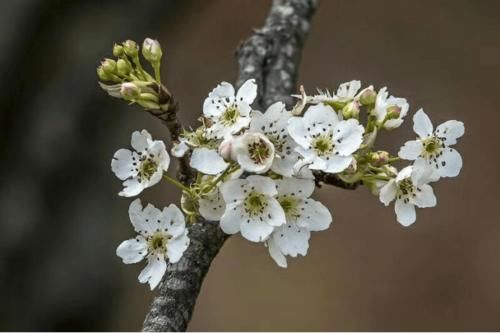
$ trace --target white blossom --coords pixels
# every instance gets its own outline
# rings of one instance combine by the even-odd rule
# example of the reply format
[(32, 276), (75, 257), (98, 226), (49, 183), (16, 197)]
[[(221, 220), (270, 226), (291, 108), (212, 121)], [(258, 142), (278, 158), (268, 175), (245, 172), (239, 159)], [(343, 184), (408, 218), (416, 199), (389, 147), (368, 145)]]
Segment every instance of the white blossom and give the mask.
[(111, 163), (112, 170), (119, 179), (123, 181), (124, 188), (118, 195), (128, 197), (137, 195), (145, 189), (158, 183), (169, 166), (170, 158), (162, 141), (152, 140), (151, 135), (145, 130), (132, 132), (131, 144), (134, 151), (126, 149), (120, 149), (115, 153)]
[(249, 79), (240, 88), (236, 94), (233, 86), (227, 82), (220, 83), (209, 95), (204, 101), (203, 110), (204, 116), (212, 122), (212, 126), (208, 130), (209, 136), (222, 139), (230, 135), (235, 134), (244, 128), (248, 127), (250, 120), (251, 105), (256, 97), (257, 93), (257, 86), (254, 79)]
[(237, 161), (241, 168), (246, 171), (260, 174), (268, 171), (272, 166), (275, 154), (275, 147), (271, 142), (264, 134), (255, 132), (247, 132), (238, 137), (235, 137), (231, 145), (231, 155), (234, 160)]
[(277, 199), (285, 213), (286, 219), (286, 224), (275, 228), (272, 234), (266, 242), (271, 256), (280, 267), (287, 267), (286, 256), (290, 256), (295, 257), (300, 254), (304, 257), (307, 253), (311, 231), (321, 231), (327, 229), (330, 225), (332, 221), (332, 217), (329, 211), (323, 204), (310, 198), (315, 188), (315, 183), (313, 179), (285, 178), (280, 180), (276, 180), (276, 185), (278, 192)]
[(458, 175), (462, 167), (463, 162), (459, 152), (450, 147), (457, 143), (457, 139), (464, 135), (464, 125), (461, 121), (451, 120), (447, 121), (438, 126), (435, 131), (430, 120), (421, 108), (413, 117), (414, 124), (413, 128), (418, 137), (417, 139), (406, 142), (400, 150), (398, 155), (403, 159), (415, 161), (414, 168), (419, 172), (425, 172), (425, 169), (430, 169), (432, 173), (430, 178), (435, 181), (442, 177), (454, 177)]
[(183, 215), (179, 208), (173, 204), (165, 208), (161, 211), (150, 204), (143, 208), (140, 199), (136, 199), (131, 204), (129, 208), (129, 216), (132, 224), (135, 230), (138, 234), (137, 238), (130, 239), (123, 242), (119, 245), (116, 251), (117, 255), (122, 258), (125, 264), (137, 263), (147, 257), (148, 265), (143, 269), (138, 278), (140, 283), (149, 283), (151, 289), (154, 289), (160, 282), (166, 270), (167, 262), (172, 263), (178, 262), (189, 245), (188, 231), (185, 227), (185, 220)]
[(274, 227), (278, 227), (286, 222), (285, 214), (279, 203), (275, 198), (277, 192), (275, 182), (270, 178), (262, 176), (253, 175), (243, 179), (231, 180), (221, 185), (221, 190), (226, 206), (225, 211), (220, 220), (220, 226), (223, 231), (228, 234), (234, 234), (240, 232), (243, 237), (253, 242), (261, 242), (266, 240), (273, 231)]
[(267, 136), (274, 146), (276, 156), (272, 161), (271, 170), (286, 177), (291, 177), (293, 174), (293, 168), (299, 159), (299, 155), (295, 150), (297, 145), (287, 132), (288, 121), (292, 116), (291, 112), (287, 111), (284, 103), (280, 102), (276, 102), (270, 106), (264, 114), (258, 111), (252, 111), (252, 117), (250, 125), (250, 131), (261, 132)]
[(351, 165), (353, 160), (352, 154), (361, 146), (364, 127), (360, 125), (356, 119), (339, 120), (338, 116), (330, 106), (319, 104), (310, 107), (306, 112), (303, 117), (294, 117), (290, 118), (288, 128), (289, 133), (298, 145), (296, 151), (302, 156), (303, 161), (298, 164), (309, 164), (309, 168), (315, 170), (320, 170), (330, 173), (337, 173), (341, 172)]
[(408, 166), (401, 170), (394, 179), (387, 182), (380, 190), (379, 198), (382, 203), (387, 206), (395, 199), (395, 210), (397, 217), (397, 221), (404, 226), (408, 226), (414, 223), (416, 219), (416, 214), (415, 207), (424, 208), (435, 206), (437, 201), (432, 188), (429, 184), (429, 173), (419, 173), (414, 170), (412, 166)]
[(403, 123), (403, 119), (406, 115), (408, 113), (409, 105), (405, 99), (392, 96), (388, 97), (387, 87), (383, 87), (378, 93), (376, 98), (375, 107), (373, 113), (376, 117), (378, 125), (386, 129), (393, 129), (399, 127)]

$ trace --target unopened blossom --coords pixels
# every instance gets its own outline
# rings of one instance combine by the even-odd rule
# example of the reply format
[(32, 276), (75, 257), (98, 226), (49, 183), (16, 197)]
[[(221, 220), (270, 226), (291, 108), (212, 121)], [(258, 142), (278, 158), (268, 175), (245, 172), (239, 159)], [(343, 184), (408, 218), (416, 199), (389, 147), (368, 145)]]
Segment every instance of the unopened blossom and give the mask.
[(250, 117), (251, 105), (255, 99), (257, 94), (257, 86), (254, 79), (250, 79), (245, 82), (236, 93), (234, 88), (229, 82), (223, 82), (210, 92), (208, 97), (204, 100), (203, 111), (204, 115), (213, 125), (208, 129), (209, 136), (221, 139), (233, 134), (237, 133), (248, 126), (250, 122)]
[(292, 116), (291, 112), (287, 111), (284, 103), (277, 102), (268, 107), (265, 113), (257, 111), (252, 111), (252, 119), (250, 125), (250, 131), (264, 133), (274, 146), (275, 152), (275, 156), (271, 166), (271, 170), (286, 177), (291, 177), (293, 174), (293, 166), (298, 162), (299, 155), (295, 150), (297, 145), (287, 131), (288, 121)]
[(290, 256), (295, 257), (300, 254), (304, 257), (307, 253), (311, 231), (321, 231), (327, 229), (330, 225), (332, 221), (332, 216), (326, 207), (321, 203), (310, 198), (315, 188), (315, 183), (313, 179), (285, 178), (280, 180), (276, 180), (276, 185), (278, 192), (277, 199), (285, 213), (286, 220), (286, 224), (275, 228), (273, 232), (267, 241), (267, 246), (271, 256), (280, 267), (287, 267), (286, 256)]
[(122, 258), (125, 264), (137, 263), (146, 258), (148, 263), (146, 267), (143, 269), (138, 278), (140, 283), (149, 283), (151, 289), (154, 289), (160, 282), (166, 270), (167, 263), (174, 263), (178, 262), (189, 245), (188, 231), (185, 227), (185, 220), (183, 215), (179, 208), (172, 204), (161, 211), (150, 204), (143, 208), (140, 199), (136, 199), (131, 204), (129, 208), (129, 216), (132, 224), (135, 230), (138, 234), (137, 238), (130, 239), (123, 242), (119, 245), (116, 251), (117, 255)]
[(428, 183), (429, 181), (428, 174), (415, 172), (412, 166), (408, 166), (401, 170), (396, 177), (387, 182), (380, 190), (379, 198), (382, 203), (387, 206), (395, 199), (395, 210), (397, 217), (397, 221), (404, 226), (408, 226), (414, 223), (416, 219), (416, 212), (415, 207), (424, 208), (435, 206), (437, 201), (432, 188)]
[(409, 104), (407, 103), (406, 99), (392, 96), (388, 97), (389, 94), (386, 87), (384, 87), (378, 92), (373, 113), (376, 117), (378, 125), (386, 129), (393, 129), (399, 127), (403, 122), (403, 120), (407, 113), (409, 108)]
[(231, 155), (238, 163), (242, 169), (248, 172), (258, 173), (259, 174), (267, 172), (272, 166), (275, 155), (275, 148), (271, 141), (262, 133), (254, 132), (247, 132), (242, 135), (235, 138), (231, 145)]
[(339, 120), (338, 116), (330, 106), (319, 104), (310, 107), (306, 112), (303, 117), (292, 117), (289, 121), (288, 129), (289, 133), (298, 145), (296, 151), (302, 156), (303, 160), (300, 164), (308, 164), (310, 169), (319, 170), (330, 173), (338, 173), (343, 171), (352, 164), (353, 160), (352, 154), (361, 146), (364, 129), (356, 119)]
[(243, 179), (231, 180), (221, 185), (221, 192), (226, 204), (226, 209), (220, 220), (220, 226), (223, 231), (228, 234), (234, 234), (240, 232), (243, 237), (253, 242), (261, 242), (267, 239), (275, 228), (286, 223), (285, 213), (279, 203), (276, 199), (277, 191), (275, 182), (270, 178), (262, 176), (253, 175)]
[(161, 179), (163, 174), (169, 168), (170, 159), (163, 142), (158, 140), (153, 140), (151, 136), (145, 129), (140, 132), (138, 131), (133, 132), (131, 140), (131, 145), (134, 150), (122, 149), (118, 150), (114, 155), (111, 165), (112, 170), (119, 179), (123, 180), (124, 189), (118, 195), (128, 197), (137, 195), (145, 189), (158, 183)]
[(425, 172), (426, 167), (432, 171), (431, 178), (433, 181), (437, 180), (441, 177), (454, 177), (458, 175), (462, 167), (462, 159), (458, 151), (450, 147), (457, 143), (457, 139), (464, 135), (464, 125), (461, 121), (451, 120), (447, 121), (438, 126), (435, 131), (429, 118), (421, 108), (413, 117), (414, 124), (413, 128), (418, 137), (417, 139), (406, 142), (399, 152), (399, 156), (403, 159), (415, 161), (414, 166), (419, 172)]

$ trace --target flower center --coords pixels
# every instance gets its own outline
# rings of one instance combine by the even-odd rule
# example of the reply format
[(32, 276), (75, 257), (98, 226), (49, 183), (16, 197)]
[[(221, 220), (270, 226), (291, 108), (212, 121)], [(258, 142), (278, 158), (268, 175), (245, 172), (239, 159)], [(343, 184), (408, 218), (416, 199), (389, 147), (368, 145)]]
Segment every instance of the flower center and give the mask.
[(264, 210), (268, 205), (266, 198), (263, 194), (255, 192), (251, 192), (246, 198), (244, 202), (245, 212), (249, 215), (251, 216), (263, 214)]
[(263, 164), (265, 160), (266, 160), (270, 157), (271, 153), (271, 151), (269, 147), (263, 139), (257, 138), (256, 140), (248, 144), (249, 157), (257, 164)]
[(236, 122), (240, 115), (240, 114), (237, 107), (233, 104), (233, 105), (228, 106), (224, 112), (221, 116), (221, 122), (225, 125), (232, 125)]
[(171, 235), (167, 234), (168, 233), (158, 231), (148, 238), (147, 241), (149, 252), (152, 253), (159, 255), (165, 255), (167, 250), (167, 246), (168, 242), (171, 237)]
[(157, 163), (150, 158), (147, 158), (141, 163), (139, 173), (141, 179), (145, 180), (149, 180), (152, 176), (157, 170), (158, 166)]
[(434, 155), (440, 151), (443, 145), (442, 141), (438, 138), (435, 136), (433, 136), (428, 138), (423, 141), (424, 152), (423, 153), (428, 156), (433, 155)]
[(298, 209), (298, 202), (296, 198), (285, 196), (281, 196), (283, 197), (278, 198), (278, 200), (285, 213), (287, 220), (290, 218), (296, 218), (300, 215)]
[(416, 187), (413, 183), (409, 178), (406, 178), (401, 181), (398, 186), (399, 186), (398, 195), (398, 199), (402, 199), (406, 204), (410, 201), (410, 197), (416, 197), (416, 191), (420, 191), (420, 188)]
[(331, 154), (333, 151), (334, 145), (331, 136), (324, 134), (322, 134), (315, 138), (312, 143), (312, 147), (319, 156), (323, 156)]

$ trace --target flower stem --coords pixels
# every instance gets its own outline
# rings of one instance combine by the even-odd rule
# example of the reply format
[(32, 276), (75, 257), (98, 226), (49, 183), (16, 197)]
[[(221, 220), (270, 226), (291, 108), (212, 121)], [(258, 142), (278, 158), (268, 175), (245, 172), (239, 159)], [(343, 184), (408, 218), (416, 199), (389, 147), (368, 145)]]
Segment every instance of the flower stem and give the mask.
[(165, 174), (164, 176), (163, 174), (163, 178), (172, 184), (184, 191), (189, 193), (190, 192), (190, 188), (189, 188), (185, 185), (181, 183), (175, 179)]

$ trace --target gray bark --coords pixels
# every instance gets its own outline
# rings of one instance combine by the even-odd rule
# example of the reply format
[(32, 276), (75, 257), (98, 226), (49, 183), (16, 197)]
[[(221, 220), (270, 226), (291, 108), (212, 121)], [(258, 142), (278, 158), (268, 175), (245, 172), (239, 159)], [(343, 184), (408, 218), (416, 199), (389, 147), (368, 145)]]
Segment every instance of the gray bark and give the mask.
[[(278, 100), (284, 101), (290, 106), (293, 102), (290, 97), (295, 89), (296, 81), (303, 43), (310, 28), (310, 21), (316, 7), (316, 0), (274, 0), (273, 4), (263, 27), (255, 31), (254, 35), (241, 44), (237, 52), (238, 63), (240, 67), (239, 76), (236, 85), (240, 85), (249, 78), (255, 78), (259, 87), (259, 100), (255, 103), (264, 108)], [(191, 242), (190, 246), (178, 263), (169, 265), (162, 283), (147, 315), (144, 322), (143, 331), (185, 331), (192, 315), (197, 298), (204, 278), (212, 261), (215, 257), (227, 238), (216, 224), (202, 222), (189, 226), (189, 232)]]

